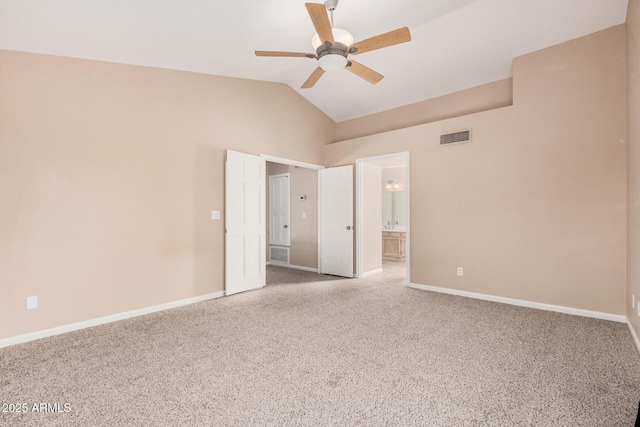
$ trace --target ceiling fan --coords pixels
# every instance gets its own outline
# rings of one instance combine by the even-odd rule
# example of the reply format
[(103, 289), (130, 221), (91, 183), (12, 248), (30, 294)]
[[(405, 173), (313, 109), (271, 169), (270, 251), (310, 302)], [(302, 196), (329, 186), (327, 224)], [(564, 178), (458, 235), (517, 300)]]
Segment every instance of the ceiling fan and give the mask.
[[(373, 84), (378, 83), (384, 76), (369, 68), (349, 58), (348, 55), (356, 55), (410, 41), (411, 37), (409, 29), (405, 27), (364, 40), (358, 42), (354, 42), (353, 36), (347, 31), (333, 27), (333, 11), (337, 8), (338, 0), (328, 0), (324, 4), (316, 3), (304, 3), (317, 33), (311, 40), (316, 53), (283, 52), (275, 51), (255, 51), (256, 56), (283, 57), (304, 57), (318, 60), (320, 64), (300, 88), (312, 88), (326, 71), (339, 70), (345, 68), (356, 75)], [(331, 15), (330, 21), (328, 11)]]

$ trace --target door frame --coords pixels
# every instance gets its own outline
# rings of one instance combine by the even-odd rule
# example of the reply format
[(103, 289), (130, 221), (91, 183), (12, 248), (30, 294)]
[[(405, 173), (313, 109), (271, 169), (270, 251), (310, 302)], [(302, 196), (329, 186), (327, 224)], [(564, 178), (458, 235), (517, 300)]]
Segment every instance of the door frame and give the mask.
[(279, 157), (274, 156), (265, 154), (261, 154), (258, 156), (264, 158), (266, 162), (278, 163), (292, 166), (296, 166), (309, 169), (317, 170), (326, 168), (325, 166), (309, 163), (299, 161), (291, 159)]
[(356, 225), (355, 229), (356, 233), (356, 277), (362, 278), (363, 274), (363, 239), (364, 237), (362, 231), (364, 222), (363, 213), (363, 191), (362, 164), (373, 164), (379, 166), (381, 162), (397, 159), (401, 159), (404, 161), (405, 171), (407, 202), (406, 200), (407, 214), (406, 239), (405, 260), (406, 258), (406, 285), (411, 284), (410, 271), (410, 201), (411, 197), (410, 186), (410, 151), (401, 152), (377, 156), (356, 159)]

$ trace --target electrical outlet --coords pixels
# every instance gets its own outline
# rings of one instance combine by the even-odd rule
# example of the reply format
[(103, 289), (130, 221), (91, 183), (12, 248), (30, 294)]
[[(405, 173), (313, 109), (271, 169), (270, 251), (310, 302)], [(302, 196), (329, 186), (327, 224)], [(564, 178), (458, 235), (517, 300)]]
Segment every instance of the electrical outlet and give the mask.
[(306, 212), (303, 212), (302, 214), (302, 218), (305, 219), (306, 219)]
[(632, 308), (635, 308), (635, 294), (632, 294)]
[(38, 297), (36, 296), (30, 296), (28, 297), (27, 298), (27, 309), (36, 309), (38, 306)]
[(212, 218), (213, 220), (217, 220), (220, 219), (220, 211), (212, 211)]
[(458, 267), (457, 270), (457, 275), (459, 276), (463, 276), (463, 269), (462, 267)]

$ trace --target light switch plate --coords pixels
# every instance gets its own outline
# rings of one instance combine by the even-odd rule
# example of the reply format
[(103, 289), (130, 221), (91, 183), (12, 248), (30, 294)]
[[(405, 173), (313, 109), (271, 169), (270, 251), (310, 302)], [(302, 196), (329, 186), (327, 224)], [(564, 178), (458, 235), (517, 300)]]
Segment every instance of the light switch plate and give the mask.
[(212, 211), (212, 216), (211, 214), (212, 219), (216, 220), (220, 219), (220, 211)]

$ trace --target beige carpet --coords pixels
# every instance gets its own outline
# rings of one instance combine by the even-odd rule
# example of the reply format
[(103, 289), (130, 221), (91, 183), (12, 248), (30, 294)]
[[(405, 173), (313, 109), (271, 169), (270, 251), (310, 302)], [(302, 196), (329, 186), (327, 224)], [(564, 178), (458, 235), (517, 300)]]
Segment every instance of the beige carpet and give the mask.
[[(640, 358), (626, 325), (416, 290), (373, 280), (331, 280), (273, 285), (254, 291), (6, 348), (0, 350), (0, 400), (4, 403), (26, 403), (30, 411), (20, 414), (0, 413), (0, 426), (139, 426), (310, 425), (529, 426), (632, 426), (640, 394)], [(61, 411), (67, 403), (70, 412), (31, 413), (34, 403), (58, 403)]]

